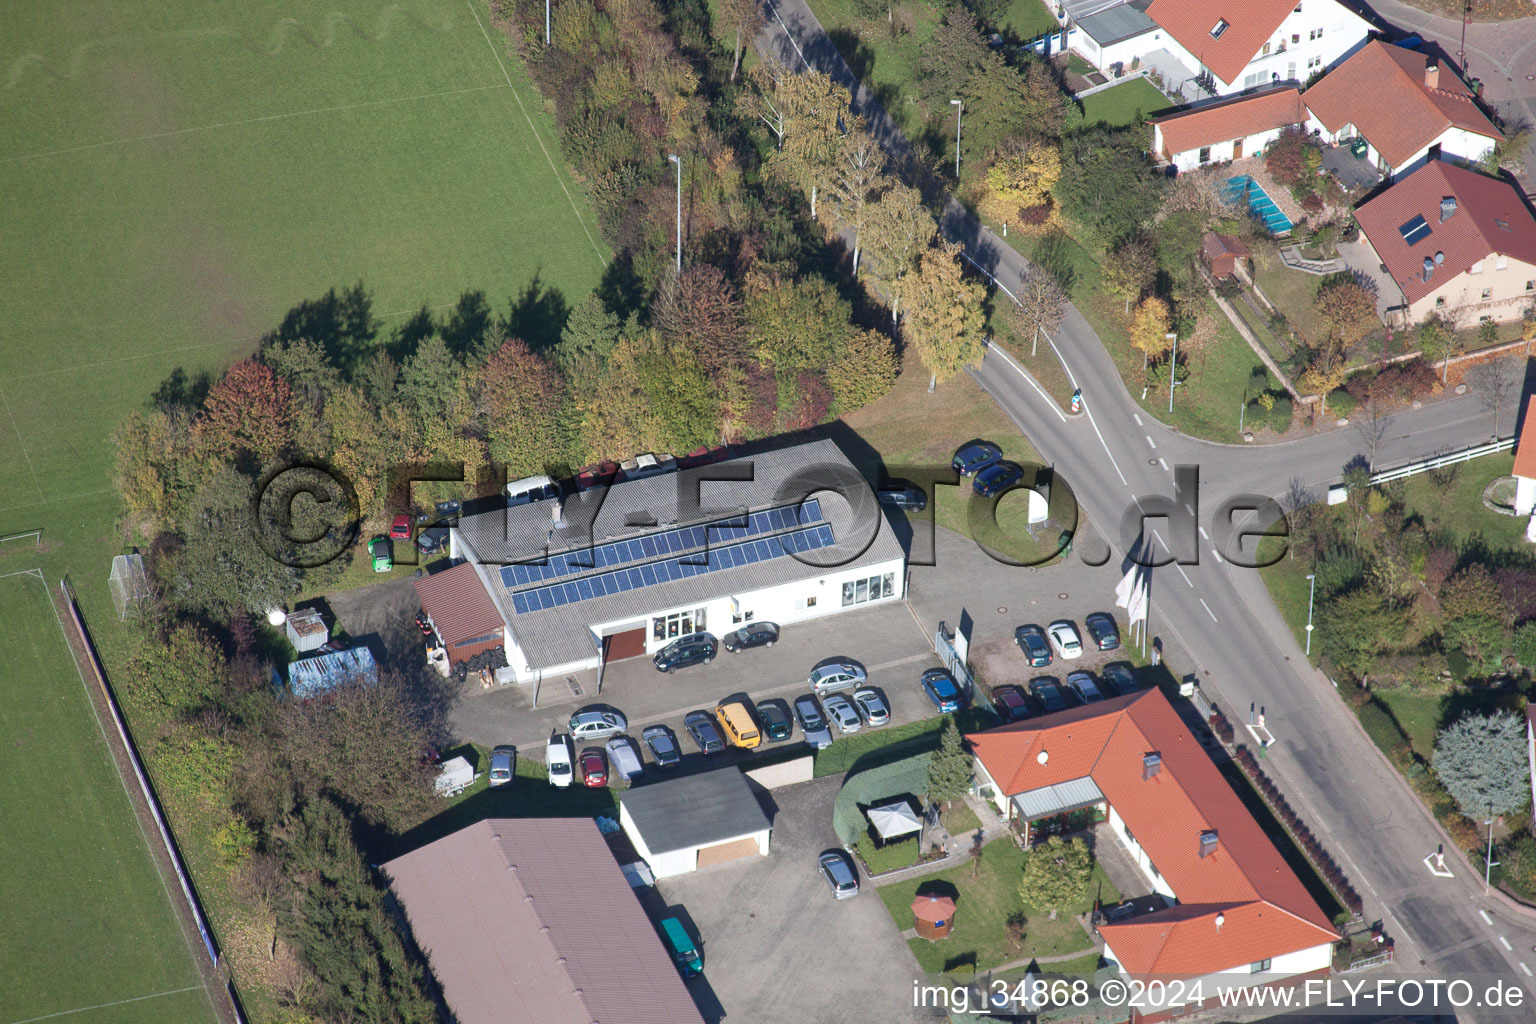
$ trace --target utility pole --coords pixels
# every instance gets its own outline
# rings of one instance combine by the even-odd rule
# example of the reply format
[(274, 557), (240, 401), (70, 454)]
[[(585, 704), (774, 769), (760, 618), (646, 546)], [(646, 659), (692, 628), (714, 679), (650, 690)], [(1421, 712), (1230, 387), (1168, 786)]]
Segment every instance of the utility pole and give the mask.
[(1308, 617), (1306, 628), (1306, 648), (1305, 652), (1308, 657), (1310, 656), (1310, 648), (1312, 633), (1314, 628), (1312, 620), (1313, 614), (1313, 599), (1315, 596), (1315, 574), (1310, 574), (1306, 577), (1310, 583)]
[(1177, 332), (1170, 332), (1164, 336), (1172, 342), (1172, 354), (1170, 362), (1170, 379), (1169, 414), (1173, 412), (1174, 392), (1176, 381), (1177, 351)]
[(962, 99), (951, 99), (951, 104), (957, 107), (956, 149), (955, 168), (956, 181), (958, 185), (960, 177), (960, 145), (961, 119), (963, 107)]
[(1492, 860), (1492, 829), (1494, 821), (1493, 807), (1490, 803), (1489, 817), (1486, 822), (1488, 826), (1488, 844), (1485, 862), (1485, 895), (1491, 886), (1491, 867), (1499, 863)]
[(546, 46), (551, 45), (551, 0), (545, 0), (545, 40)]
[(681, 167), (680, 158), (675, 154), (669, 154), (668, 159), (676, 166), (677, 190), (675, 232), (676, 230), (676, 272), (680, 278), (681, 270)]

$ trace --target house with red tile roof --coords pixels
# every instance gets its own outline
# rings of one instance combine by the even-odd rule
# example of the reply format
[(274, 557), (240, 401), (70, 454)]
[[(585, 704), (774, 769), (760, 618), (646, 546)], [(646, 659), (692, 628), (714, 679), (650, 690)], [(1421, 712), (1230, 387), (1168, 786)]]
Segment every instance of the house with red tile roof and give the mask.
[(1503, 137), (1454, 70), (1426, 54), (1373, 40), (1304, 92), (1303, 98), (1309, 111), (1308, 129), (1317, 131), (1326, 142), (1336, 143), (1359, 136), (1368, 144), (1367, 157), (1388, 176), (1402, 175), (1434, 159), (1457, 158), (1474, 163), (1486, 156)]
[(1338, 932), (1223, 777), (1200, 742), (1160, 690), (1153, 689), (1022, 721), (968, 736), (981, 789), (1030, 841), (1075, 816), (1078, 821), (1098, 821), (1095, 842), (1119, 842), (1143, 872), (1149, 889), (1162, 896), (1165, 906), (1099, 925), (1105, 957), (1130, 976), (1219, 977), (1224, 985), (1270, 984), (1328, 972)]
[(1428, 162), (1353, 211), (1367, 249), (1364, 259), (1372, 266), (1384, 265), (1399, 293), (1408, 323), (1419, 323), (1433, 313), (1464, 328), (1488, 320), (1499, 322), (1519, 319), (1536, 298), (1536, 221), (1519, 192), (1508, 182), (1440, 161)]
[(1265, 148), (1277, 138), (1286, 126), (1303, 124), (1309, 118), (1299, 88), (1289, 83), (1244, 96), (1229, 98), (1154, 119), (1150, 122), (1153, 129), (1152, 153), (1157, 160), (1171, 164), (1182, 172), (1205, 165), (1260, 155)]

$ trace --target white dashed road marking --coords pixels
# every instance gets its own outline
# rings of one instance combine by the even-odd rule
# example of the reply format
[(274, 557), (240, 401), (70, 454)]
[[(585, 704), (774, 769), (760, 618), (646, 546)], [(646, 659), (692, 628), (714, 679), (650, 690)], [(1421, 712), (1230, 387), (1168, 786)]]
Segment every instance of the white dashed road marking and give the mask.
[(1202, 606), (1207, 612), (1214, 622), (1220, 622), (1206, 603), (1203, 597), (1200, 601)]
[(1507, 938), (1501, 935), (1498, 939), (1507, 951), (1512, 951), (1512, 946), (1507, 939)]
[(1485, 910), (1479, 909), (1479, 914), (1490, 927), (1493, 923), (1492, 919)]

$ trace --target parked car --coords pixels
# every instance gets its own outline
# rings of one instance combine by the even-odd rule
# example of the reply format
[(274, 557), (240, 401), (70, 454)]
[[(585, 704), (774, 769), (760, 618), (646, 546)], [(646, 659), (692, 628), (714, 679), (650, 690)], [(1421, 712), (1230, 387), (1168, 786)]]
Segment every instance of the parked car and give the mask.
[(425, 529), (418, 534), (414, 543), (420, 553), (430, 555), (447, 550), (450, 532), (447, 526), (435, 525)]
[(1053, 621), (1047, 628), (1048, 637), (1059, 656), (1066, 660), (1080, 658), (1083, 652), (1080, 635), (1074, 623), (1067, 619)]
[(927, 506), (927, 497), (925, 492), (914, 484), (897, 482), (880, 489), (876, 495), (881, 504), (903, 511), (924, 511)]
[(642, 741), (650, 752), (654, 761), (659, 768), (668, 768), (677, 766), (682, 759), (675, 735), (664, 725), (654, 725), (644, 729), (641, 735)]
[(758, 702), (756, 706), (756, 715), (769, 742), (779, 742), (792, 738), (793, 723), (789, 707), (783, 699), (774, 698)]
[(833, 738), (827, 724), (824, 713), (814, 694), (803, 694), (794, 699), (793, 710), (807, 744), (814, 750), (821, 749), (831, 744)]
[(751, 623), (725, 635), (721, 643), (727, 651), (734, 654), (751, 647), (772, 647), (778, 640), (780, 631), (777, 624), (765, 621)]
[(717, 652), (717, 640), (711, 633), (700, 632), (681, 637), (664, 646), (653, 658), (653, 665), (660, 671), (671, 672), (680, 667), (685, 667), (696, 664), (708, 664), (712, 662)]
[(626, 732), (628, 725), (625, 716), (614, 708), (604, 705), (588, 705), (573, 713), (569, 720), (569, 728), (573, 737), (578, 740), (593, 739), (601, 739)]
[(560, 734), (552, 734), (546, 746), (546, 764), (549, 783), (559, 788), (569, 787), (573, 780), (573, 751), (570, 738)]
[(439, 525), (456, 526), (462, 509), (462, 503), (457, 498), (438, 502), (434, 506), (435, 520)]
[(851, 702), (843, 694), (837, 693), (824, 698), (822, 702), (826, 715), (842, 734), (850, 734), (858, 732), (862, 726), (860, 715)]
[(859, 891), (859, 885), (856, 868), (846, 853), (840, 850), (827, 850), (818, 857), (819, 870), (835, 898), (840, 900), (857, 896)]
[(1037, 624), (1027, 624), (1016, 627), (1014, 636), (1016, 643), (1024, 654), (1030, 667), (1044, 667), (1050, 665), (1054, 656), (1044, 630)]
[(661, 928), (674, 961), (684, 978), (701, 974), (703, 970), (703, 959), (696, 945), (683, 926), (681, 921), (675, 917), (669, 917), (661, 920)]
[(992, 464), (977, 472), (972, 483), (974, 493), (981, 497), (992, 497), (1017, 484), (1023, 478), (1023, 469), (1018, 465), (1010, 461), (1001, 461)]
[(920, 686), (925, 694), (941, 713), (951, 713), (959, 710), (963, 702), (963, 695), (956, 680), (948, 670), (940, 668), (930, 668), (923, 673), (920, 679)]
[(1067, 678), (1067, 686), (1084, 705), (1104, 700), (1104, 695), (1099, 689), (1092, 674), (1085, 671), (1077, 671), (1069, 674)]
[(689, 712), (684, 719), (684, 725), (701, 753), (706, 755), (718, 753), (724, 749), (724, 743), (712, 714), (706, 711), (699, 710)]
[(1064, 695), (1057, 680), (1051, 677), (1037, 677), (1028, 684), (1029, 692), (1043, 707), (1047, 713), (1063, 710), (1068, 706)]
[(607, 761), (601, 748), (590, 747), (583, 750), (580, 756), (580, 765), (583, 784), (589, 788), (598, 788), (605, 787), (608, 782)]
[(1135, 675), (1131, 665), (1127, 662), (1115, 662), (1106, 665), (1102, 671), (1102, 678), (1107, 687), (1117, 695), (1124, 695), (1138, 691), (1141, 687)]
[(1117, 650), (1121, 644), (1120, 636), (1114, 618), (1106, 613), (1096, 612), (1085, 616), (1085, 626), (1090, 636), (1099, 651)]
[(411, 540), (412, 523), (410, 515), (402, 513), (394, 516), (388, 536), (392, 540)]
[(1001, 460), (1002, 454), (998, 446), (989, 442), (979, 441), (964, 446), (957, 450), (952, 459), (952, 468), (963, 477), (973, 475), (985, 467)]
[(488, 785), (492, 787), (504, 785), (511, 782), (515, 774), (516, 754), (516, 747), (511, 745), (497, 745), (492, 750), (488, 780)]
[(866, 724), (872, 727), (884, 726), (890, 722), (890, 711), (885, 701), (878, 691), (868, 688), (864, 688), (855, 691), (853, 695), (853, 703)]
[(385, 536), (376, 536), (368, 542), (368, 551), (373, 571), (377, 573), (389, 572), (393, 569), (392, 552), (390, 541)]
[(808, 682), (814, 693), (819, 696), (836, 691), (857, 689), (868, 680), (864, 667), (854, 662), (833, 659), (817, 665), (810, 674)]
[(994, 709), (1006, 723), (1030, 717), (1031, 712), (1022, 687), (1010, 684), (993, 687), (992, 696)]
[(614, 769), (627, 781), (631, 781), (642, 774), (643, 767), (639, 751), (633, 740), (627, 736), (615, 736), (606, 743), (608, 758)]

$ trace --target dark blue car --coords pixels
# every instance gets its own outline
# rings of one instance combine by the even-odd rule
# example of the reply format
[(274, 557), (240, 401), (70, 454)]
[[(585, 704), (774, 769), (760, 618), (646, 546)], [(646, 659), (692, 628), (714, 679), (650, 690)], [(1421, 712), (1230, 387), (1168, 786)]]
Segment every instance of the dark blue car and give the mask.
[(933, 668), (923, 672), (920, 682), (923, 691), (942, 714), (960, 710), (963, 697), (957, 683), (947, 669)]
[(987, 442), (976, 442), (960, 448), (955, 454), (952, 460), (952, 468), (962, 476), (970, 476), (1003, 458), (1001, 451), (997, 445)]
[(1013, 462), (1003, 461), (994, 463), (978, 472), (973, 482), (973, 492), (982, 497), (990, 497), (1000, 493), (1016, 484), (1022, 479), (1023, 469)]

